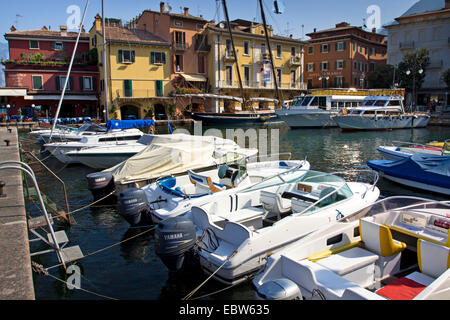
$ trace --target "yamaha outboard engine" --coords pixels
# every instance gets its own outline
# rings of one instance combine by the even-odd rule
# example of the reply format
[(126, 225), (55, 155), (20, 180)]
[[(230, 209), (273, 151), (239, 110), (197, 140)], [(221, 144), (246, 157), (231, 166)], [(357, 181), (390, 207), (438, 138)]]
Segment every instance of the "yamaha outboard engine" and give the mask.
[(196, 242), (196, 230), (194, 224), (191, 220), (184, 217), (173, 217), (160, 222), (155, 232), (155, 245), (156, 253), (171, 272), (177, 272), (183, 270), (193, 256), (193, 248)]
[[(115, 184), (113, 176), (111, 172), (95, 172), (97, 173), (92, 173), (86, 176), (88, 183), (88, 188), (93, 195), (95, 202), (105, 197), (113, 192), (115, 188)], [(110, 197), (113, 198), (113, 196)], [(109, 199), (109, 198), (104, 201)]]
[(119, 211), (121, 215), (130, 225), (135, 226), (140, 226), (153, 224), (150, 210), (145, 193), (142, 189), (133, 188), (129, 188), (120, 193), (118, 199)]

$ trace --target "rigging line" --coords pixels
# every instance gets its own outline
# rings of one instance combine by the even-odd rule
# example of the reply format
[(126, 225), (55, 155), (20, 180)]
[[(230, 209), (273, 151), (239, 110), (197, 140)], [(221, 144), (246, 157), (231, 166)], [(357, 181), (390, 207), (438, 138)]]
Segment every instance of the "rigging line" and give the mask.
[[(126, 239), (119, 242), (106, 247), (93, 252), (88, 254), (77, 260), (78, 261), (85, 258), (104, 251), (111, 248), (131, 240), (156, 229), (157, 226), (151, 226), (153, 227), (140, 233), (136, 235)], [(49, 270), (57, 267), (62, 266), (62, 263), (46, 268), (45, 270)]]

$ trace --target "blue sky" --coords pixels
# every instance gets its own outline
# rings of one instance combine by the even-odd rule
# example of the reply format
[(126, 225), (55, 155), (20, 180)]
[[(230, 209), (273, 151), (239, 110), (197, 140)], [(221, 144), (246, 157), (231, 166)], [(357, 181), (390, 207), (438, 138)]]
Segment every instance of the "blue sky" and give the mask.
[[(347, 20), (351, 25), (362, 26), (364, 18), (368, 19), (370, 15), (366, 13), (368, 6), (375, 5), (380, 8), (380, 21), (382, 25), (401, 15), (413, 5), (417, 0), (305, 0), (278, 0), (284, 3), (285, 11), (282, 15), (277, 15), (270, 11), (273, 4), (273, 0), (264, 0), (268, 24), (273, 25), (275, 32), (281, 35), (293, 34), (296, 38), (313, 31), (314, 28), (321, 29), (331, 28), (337, 23)], [(8, 5), (3, 5), (0, 22), (1, 42), (5, 42), (3, 34), (9, 31), (11, 25), (15, 25), (20, 30), (40, 29), (43, 25), (50, 26), (52, 30), (58, 30), (60, 25), (65, 25), (70, 14), (66, 13), (67, 8), (72, 5), (78, 5), (83, 12), (87, 0), (45, 0), (41, 1), (8, 1)], [(105, 0), (106, 10), (106, 16), (120, 18), (126, 21), (136, 16), (145, 9), (159, 10), (159, 0)], [(166, 1), (172, 8), (172, 12), (181, 13), (183, 7), (189, 7), (192, 15), (202, 15), (206, 19), (224, 20), (223, 8), (216, 10), (216, 0), (172, 0)], [(231, 20), (238, 18), (261, 21), (257, 4), (258, 0), (228, 0), (227, 4)], [(90, 0), (85, 27), (89, 30), (96, 14), (101, 12), (101, 0)]]

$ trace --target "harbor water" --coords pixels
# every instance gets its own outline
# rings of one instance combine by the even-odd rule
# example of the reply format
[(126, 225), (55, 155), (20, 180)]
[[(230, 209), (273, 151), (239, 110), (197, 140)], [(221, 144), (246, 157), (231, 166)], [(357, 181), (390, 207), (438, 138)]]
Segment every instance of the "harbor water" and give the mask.
[[(51, 276), (33, 274), (36, 300), (103, 300), (108, 299), (131, 300), (179, 300), (188, 294), (208, 277), (200, 271), (176, 275), (169, 274), (167, 269), (154, 252), (154, 230), (147, 228), (130, 228), (129, 224), (118, 214), (117, 206), (105, 206), (89, 207), (73, 214), (76, 224), (69, 226), (58, 225), (57, 230), (65, 230), (70, 240), (70, 245), (78, 245), (86, 256), (75, 264), (81, 269), (80, 286), (82, 290), (71, 290), (60, 280), (67, 280), (68, 276), (64, 270), (54, 266), (59, 264), (55, 254), (47, 254), (31, 259), (49, 269)], [(424, 144), (433, 141), (443, 141), (450, 138), (450, 128), (442, 126), (431, 126), (421, 129), (407, 129), (388, 131), (358, 132), (342, 132), (339, 128), (321, 129), (298, 129), (292, 130), (284, 125), (272, 123), (254, 129), (266, 129), (270, 136), (271, 129), (278, 130), (276, 134), (279, 138), (278, 153), (290, 152), (293, 159), (308, 159), (313, 170), (332, 172), (364, 168), (368, 160), (382, 159), (382, 155), (376, 150), (379, 145), (392, 144), (396, 141), (420, 143)], [(93, 201), (92, 196), (87, 188), (86, 175), (95, 170), (79, 165), (65, 166), (46, 154), (41, 154), (44, 163), (65, 182), (69, 199), (70, 212), (88, 205)], [(247, 300), (256, 298), (250, 281), (228, 288), (222, 284), (210, 279), (193, 297), (208, 300)], [(65, 208), (63, 188), (40, 165), (33, 165), (41, 190), (62, 208)], [(441, 200), (446, 199), (439, 195), (410, 189), (380, 178), (377, 185), (381, 191), (382, 197), (397, 195), (409, 195)], [(24, 148), (39, 153), (40, 145), (33, 142), (23, 131), (21, 135)], [(28, 210), (33, 213), (40, 212), (36, 205), (29, 203)], [(220, 128), (224, 133), (227, 128)], [(165, 133), (163, 128), (159, 133)]]

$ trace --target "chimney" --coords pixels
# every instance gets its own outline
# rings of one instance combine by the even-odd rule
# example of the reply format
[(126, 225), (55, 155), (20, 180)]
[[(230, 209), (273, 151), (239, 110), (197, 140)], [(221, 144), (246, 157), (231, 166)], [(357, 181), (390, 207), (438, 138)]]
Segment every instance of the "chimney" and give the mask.
[(67, 26), (60, 26), (60, 31), (62, 32), (66, 32), (67, 30)]
[(41, 30), (44, 31), (48, 31), (48, 28), (45, 26), (43, 26)]
[(15, 32), (17, 30), (14, 25), (10, 28), (11, 33), (12, 32)]
[(189, 8), (185, 7), (184, 8), (184, 15), (187, 16), (189, 15)]
[(315, 33), (317, 29), (315, 27), (313, 32)]
[(165, 9), (165, 3), (164, 2), (160, 2), (160, 13), (164, 13)]

